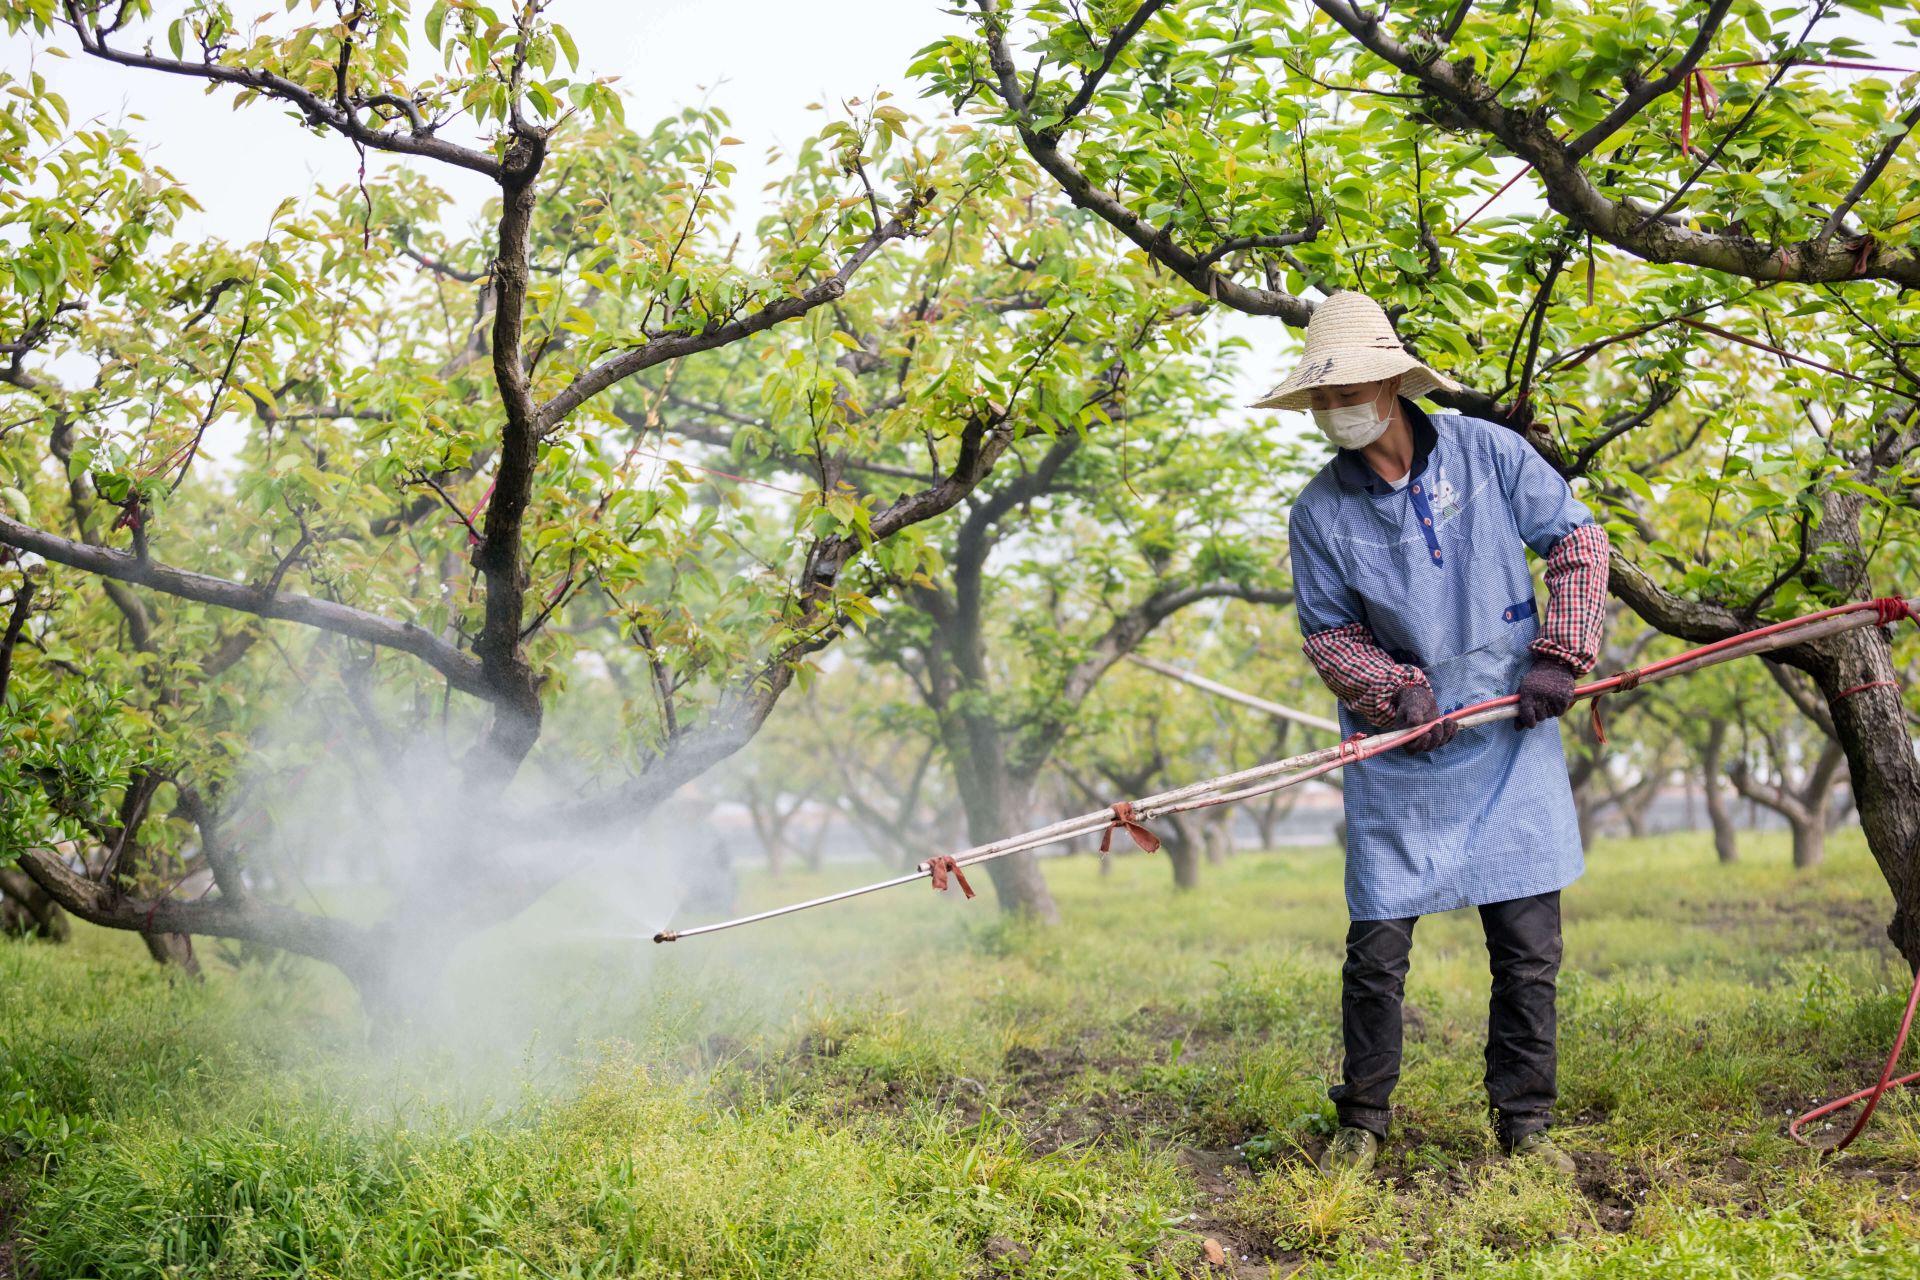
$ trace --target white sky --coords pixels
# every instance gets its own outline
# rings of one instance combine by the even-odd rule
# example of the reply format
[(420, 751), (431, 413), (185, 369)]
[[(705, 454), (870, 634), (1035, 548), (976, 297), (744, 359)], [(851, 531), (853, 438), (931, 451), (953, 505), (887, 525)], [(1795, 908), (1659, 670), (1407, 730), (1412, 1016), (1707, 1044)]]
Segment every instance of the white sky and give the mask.
[[(831, 118), (804, 108), (889, 89), (905, 110), (930, 117), (942, 104), (920, 98), (904, 72), (915, 50), (957, 29), (961, 20), (943, 12), (952, 0), (562, 0), (552, 11), (577, 39), (584, 74), (619, 75), (630, 124), (640, 128), (683, 107), (709, 100), (729, 113), (733, 133), (747, 142), (728, 156), (741, 168), (733, 187), (743, 224), (752, 225), (762, 184), (776, 172), (763, 163), (769, 146), (792, 147)], [(65, 60), (45, 56), (25, 37), (0, 37), (4, 66), (19, 75), (33, 64), (66, 99), (75, 121), (137, 113), (145, 118), (131, 127), (159, 162), (178, 176), (206, 209), (181, 229), (186, 237), (209, 235), (244, 243), (257, 238), (280, 199), (353, 180), (359, 157), (339, 137), (311, 135), (270, 104), (258, 102), (235, 112), (228, 89), (210, 96), (194, 81), (119, 68), (77, 55)], [(1294, 341), (1277, 320), (1224, 314), (1215, 320), (1220, 332), (1239, 334), (1254, 343), (1234, 396), (1245, 404), (1279, 379)], [(1844, 13), (1821, 32), (1845, 31), (1868, 44), (1877, 60), (1917, 66), (1913, 50), (1896, 46), (1894, 29), (1854, 13)], [(432, 177), (471, 211), (490, 193), (484, 179), (433, 164)], [(1536, 185), (1523, 179), (1482, 217), (1540, 207)], [(370, 156), (369, 168), (392, 160)], [(1502, 162), (1503, 177), (1516, 165)]]

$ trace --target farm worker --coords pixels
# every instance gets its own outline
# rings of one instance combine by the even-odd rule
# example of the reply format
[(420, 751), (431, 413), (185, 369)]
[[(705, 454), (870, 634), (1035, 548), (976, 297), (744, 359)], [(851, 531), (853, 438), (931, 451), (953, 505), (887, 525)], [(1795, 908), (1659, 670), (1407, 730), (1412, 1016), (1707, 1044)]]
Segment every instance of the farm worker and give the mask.
[[(1459, 387), (1406, 352), (1377, 302), (1344, 290), (1320, 302), (1309, 322), (1300, 364), (1255, 407), (1308, 410), (1337, 453), (1307, 484), (1290, 512), (1290, 552), (1300, 630), (1313, 668), (1338, 697), (1342, 732), (1419, 727), (1471, 703), (1518, 692), (1518, 718), (1465, 730), (1443, 720), (1402, 749), (1367, 759), (1345, 773), (1347, 941), (1342, 977), (1343, 1079), (1329, 1090), (1340, 1126), (1321, 1164), (1326, 1171), (1369, 1171), (1388, 1132), (1391, 1095), (1401, 1070), (1403, 985), (1415, 921), (1422, 915), (1473, 906), (1482, 918), (1492, 977), (1484, 1083), (1502, 1151), (1571, 1174), (1574, 1162), (1549, 1137), (1556, 1092), (1556, 977), (1562, 953), (1559, 892), (1583, 871), (1583, 850), (1557, 723), (1572, 701), (1575, 679), (1596, 661), (1604, 619), (1609, 539), (1562, 477), (1515, 432), (1477, 417), (1421, 410), (1413, 398)], [(1545, 609), (1538, 609), (1526, 550), (1544, 559)]]

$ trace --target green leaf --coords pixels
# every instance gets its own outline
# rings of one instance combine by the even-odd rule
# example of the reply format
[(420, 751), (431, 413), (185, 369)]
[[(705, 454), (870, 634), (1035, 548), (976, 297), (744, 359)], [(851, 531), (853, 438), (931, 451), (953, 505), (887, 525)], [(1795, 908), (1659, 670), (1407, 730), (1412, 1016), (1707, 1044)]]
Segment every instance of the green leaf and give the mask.
[(1632, 470), (1623, 470), (1615, 473), (1615, 478), (1625, 487), (1649, 503), (1654, 501), (1653, 491), (1645, 478)]

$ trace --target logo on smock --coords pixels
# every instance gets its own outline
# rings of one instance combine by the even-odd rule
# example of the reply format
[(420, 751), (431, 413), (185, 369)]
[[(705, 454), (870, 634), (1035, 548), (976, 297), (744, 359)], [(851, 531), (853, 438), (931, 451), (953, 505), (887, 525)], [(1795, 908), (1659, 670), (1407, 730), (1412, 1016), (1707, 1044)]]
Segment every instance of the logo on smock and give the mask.
[(1460, 513), (1461, 508), (1459, 492), (1456, 488), (1446, 477), (1443, 469), (1437, 471), (1430, 494), (1437, 524), (1443, 524)]

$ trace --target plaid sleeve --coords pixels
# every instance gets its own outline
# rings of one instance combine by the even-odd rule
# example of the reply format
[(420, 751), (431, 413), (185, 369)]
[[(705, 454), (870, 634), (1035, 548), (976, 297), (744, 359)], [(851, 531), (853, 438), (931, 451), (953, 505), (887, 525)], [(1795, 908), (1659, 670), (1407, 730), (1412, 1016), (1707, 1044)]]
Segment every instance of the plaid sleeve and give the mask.
[(1417, 667), (1394, 662), (1375, 640), (1369, 628), (1359, 622), (1316, 632), (1303, 638), (1306, 655), (1322, 680), (1334, 694), (1376, 727), (1390, 727), (1394, 720), (1393, 701), (1399, 691), (1410, 686), (1428, 686), (1427, 676)]
[(1609, 538), (1602, 526), (1590, 522), (1576, 527), (1559, 539), (1545, 559), (1544, 576), (1549, 596), (1540, 631), (1530, 648), (1537, 654), (1554, 658), (1570, 666), (1577, 675), (1590, 671), (1597, 660), (1604, 624), (1608, 582)]

